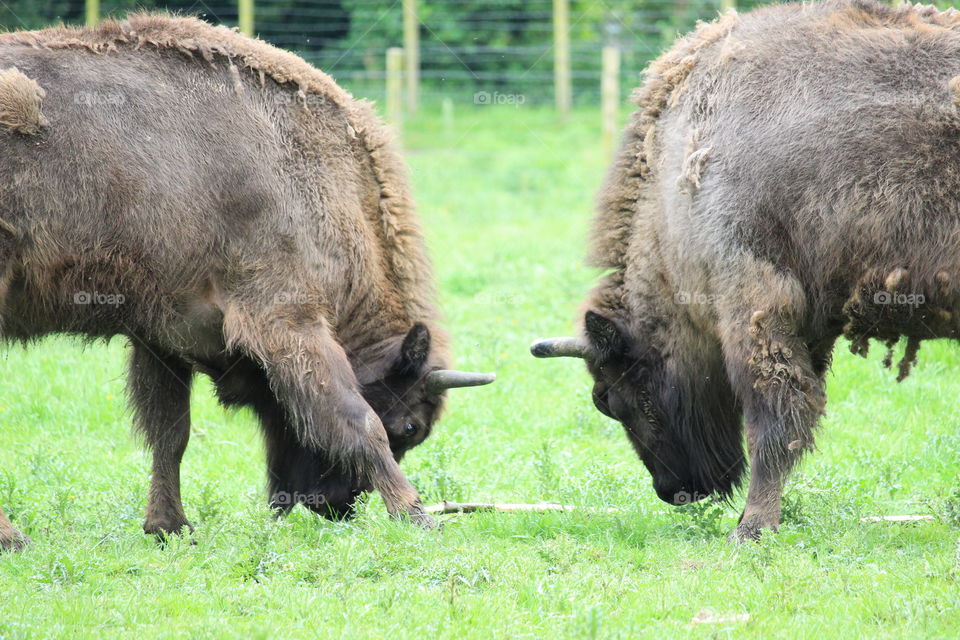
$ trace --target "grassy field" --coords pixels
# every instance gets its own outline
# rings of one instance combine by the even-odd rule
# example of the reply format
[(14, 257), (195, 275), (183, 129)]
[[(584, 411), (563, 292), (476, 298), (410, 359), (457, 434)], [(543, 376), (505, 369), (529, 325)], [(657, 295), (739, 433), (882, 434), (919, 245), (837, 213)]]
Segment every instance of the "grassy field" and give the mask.
[[(0, 504), (36, 544), (23, 555), (0, 555), (0, 637), (435, 638), (956, 637), (960, 615), (960, 418), (960, 357), (950, 345), (925, 344), (915, 373), (899, 386), (881, 366), (879, 349), (868, 361), (853, 357), (840, 344), (829, 386), (828, 415), (819, 436), (820, 451), (806, 460), (787, 487), (783, 530), (757, 544), (734, 548), (725, 541), (743, 501), (673, 508), (659, 502), (619, 426), (592, 409), (587, 373), (574, 361), (534, 361), (526, 350), (533, 337), (570, 332), (576, 308), (596, 274), (581, 265), (586, 230), (603, 169), (596, 112), (580, 112), (562, 127), (548, 111), (492, 107), (460, 111), (452, 128), (430, 113), (409, 125), (405, 143), (460, 367), (498, 372), (494, 387), (451, 392), (450, 409), (430, 440), (405, 459), (403, 466), (426, 499), (565, 503), (618, 510), (615, 514), (477, 514), (450, 518), (441, 531), (425, 532), (388, 519), (378, 496), (371, 496), (353, 523), (330, 523), (300, 509), (278, 521), (265, 508), (263, 451), (251, 415), (225, 412), (215, 404), (207, 380), (196, 381), (193, 436), (184, 463), (184, 503), (197, 533), (161, 548), (141, 533), (150, 461), (131, 436), (123, 397), (124, 343), (83, 347), (71, 339), (51, 340), (28, 351), (10, 350), (0, 380)], [(919, 524), (861, 523), (864, 515), (935, 514), (937, 521)]]

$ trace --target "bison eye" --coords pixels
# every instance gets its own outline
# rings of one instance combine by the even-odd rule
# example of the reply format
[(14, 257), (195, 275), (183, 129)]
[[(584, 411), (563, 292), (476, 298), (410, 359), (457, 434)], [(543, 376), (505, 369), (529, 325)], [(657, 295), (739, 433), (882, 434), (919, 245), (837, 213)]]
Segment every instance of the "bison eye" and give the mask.
[(417, 433), (418, 429), (417, 425), (411, 422), (406, 424), (404, 428), (404, 436), (411, 437)]

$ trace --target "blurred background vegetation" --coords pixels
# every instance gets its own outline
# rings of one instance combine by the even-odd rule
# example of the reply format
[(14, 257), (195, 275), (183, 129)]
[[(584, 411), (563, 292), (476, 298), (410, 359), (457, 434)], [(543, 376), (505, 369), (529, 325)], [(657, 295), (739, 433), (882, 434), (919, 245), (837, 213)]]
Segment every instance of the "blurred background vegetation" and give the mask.
[[(522, 95), (527, 103), (548, 102), (553, 98), (553, 0), (421, 0), (418, 4), (423, 96), (426, 101), (444, 97), (471, 99), (474, 92), (483, 91)], [(384, 53), (388, 47), (403, 46), (401, 0), (255, 0), (255, 34), (281, 47), (296, 51), (358, 94), (377, 99), (383, 91)], [(680, 33), (688, 30), (699, 20), (713, 18), (721, 8), (721, 0), (570, 0), (570, 28), (573, 92), (575, 104), (599, 103), (601, 52), (603, 45), (618, 45), (622, 54), (621, 82), (626, 88), (636, 86), (639, 71)], [(31, 29), (59, 22), (81, 24), (85, 17), (85, 0), (6, 0), (0, 3), (0, 30)], [(102, 16), (120, 16), (135, 9), (162, 10), (198, 16), (211, 22), (236, 26), (239, 15), (236, 0), (99, 0)], [(757, 0), (740, 0), (738, 9), (744, 10), (758, 4)]]

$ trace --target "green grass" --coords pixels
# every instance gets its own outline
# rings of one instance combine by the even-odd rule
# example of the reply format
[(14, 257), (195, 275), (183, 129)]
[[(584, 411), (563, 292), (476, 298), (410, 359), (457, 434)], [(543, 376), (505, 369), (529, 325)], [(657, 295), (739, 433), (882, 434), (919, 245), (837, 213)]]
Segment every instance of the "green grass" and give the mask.
[[(265, 508), (263, 454), (254, 420), (245, 412), (229, 414), (215, 405), (208, 382), (198, 379), (193, 410), (194, 432), (183, 467), (184, 505), (197, 530), (192, 544), (177, 539), (163, 549), (140, 532), (150, 461), (130, 434), (123, 398), (124, 344), (85, 347), (70, 339), (50, 340), (31, 350), (10, 350), (0, 380), (0, 503), (36, 544), (22, 555), (0, 555), (0, 637), (210, 637), (434, 638), (907, 637), (955, 637), (960, 611), (960, 421), (957, 417), (960, 357), (949, 345), (925, 344), (915, 373), (900, 385), (880, 365), (880, 352), (863, 361), (838, 348), (818, 452), (807, 458), (788, 486), (783, 530), (758, 544), (735, 548), (724, 541), (742, 502), (673, 508), (659, 502), (619, 426), (592, 409), (584, 367), (573, 361), (534, 361), (526, 351), (532, 337), (570, 332), (578, 305), (596, 275), (582, 265), (585, 234), (603, 169), (596, 112), (578, 113), (562, 126), (546, 110), (481, 108), (460, 112), (451, 132), (436, 114), (426, 114), (408, 127), (406, 142), (417, 195), (439, 277), (442, 298), (461, 367), (499, 372), (494, 387), (451, 392), (450, 410), (429, 441), (406, 458), (403, 466), (429, 503), (440, 499), (526, 502), (549, 501), (620, 510), (613, 514), (477, 514), (450, 518), (440, 532), (421, 531), (390, 520), (374, 495), (353, 523), (330, 523), (298, 508), (287, 519), (275, 520)], [(864, 515), (932, 513), (938, 521), (911, 525), (860, 523)], [(689, 626), (703, 608), (722, 616), (749, 613), (749, 620)]]

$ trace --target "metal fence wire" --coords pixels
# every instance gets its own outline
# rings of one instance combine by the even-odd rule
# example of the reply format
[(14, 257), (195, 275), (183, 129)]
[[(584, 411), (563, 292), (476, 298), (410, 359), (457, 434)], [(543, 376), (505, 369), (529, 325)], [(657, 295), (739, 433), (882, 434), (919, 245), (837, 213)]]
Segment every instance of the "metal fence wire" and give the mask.
[[(554, 0), (418, 0), (416, 7), (420, 48), (421, 102), (428, 103), (447, 98), (458, 101), (484, 101), (544, 103), (554, 100)], [(355, 94), (376, 99), (383, 98), (385, 82), (385, 53), (388, 48), (403, 46), (403, 0), (253, 0), (254, 34), (278, 46), (298, 53)], [(698, 20), (714, 18), (725, 0), (569, 0), (570, 74), (574, 104), (597, 104), (600, 96), (601, 52), (604, 46), (616, 46), (621, 50), (620, 82), (626, 88), (636, 86), (641, 69), (679, 34), (691, 29)], [(100, 17), (120, 17), (133, 10), (163, 10), (237, 27), (241, 0), (50, 0), (42, 3), (35, 0), (0, 0), (0, 30), (33, 29), (61, 22), (81, 25), (87, 18), (88, 3), (96, 2)], [(739, 0), (737, 9), (748, 10), (758, 0)]]

